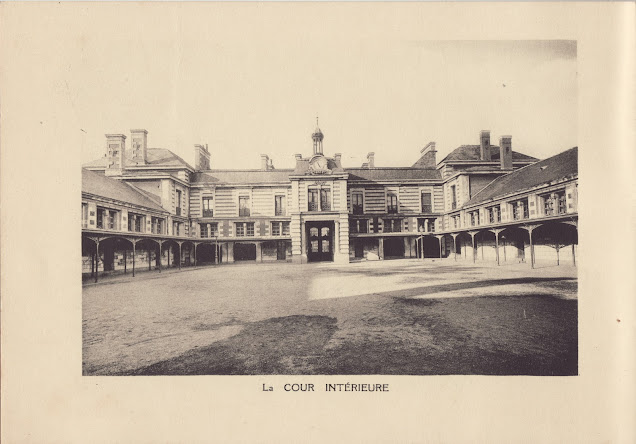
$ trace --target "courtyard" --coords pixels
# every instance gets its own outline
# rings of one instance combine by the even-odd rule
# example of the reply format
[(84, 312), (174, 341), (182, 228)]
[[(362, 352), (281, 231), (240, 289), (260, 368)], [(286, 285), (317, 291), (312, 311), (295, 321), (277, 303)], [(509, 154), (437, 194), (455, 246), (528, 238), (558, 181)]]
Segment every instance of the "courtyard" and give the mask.
[(106, 280), (83, 288), (83, 375), (246, 375), (269, 374), (388, 374), (419, 375), (456, 374), (511, 375), (574, 375), (578, 373), (577, 290), (576, 268), (570, 265), (545, 265), (532, 269), (525, 263), (501, 266), (448, 259), (438, 260), (405, 259), (337, 265), (330, 263), (297, 265), (286, 263), (257, 264), (251, 263), (204, 267), (189, 270), (139, 274), (136, 278)]

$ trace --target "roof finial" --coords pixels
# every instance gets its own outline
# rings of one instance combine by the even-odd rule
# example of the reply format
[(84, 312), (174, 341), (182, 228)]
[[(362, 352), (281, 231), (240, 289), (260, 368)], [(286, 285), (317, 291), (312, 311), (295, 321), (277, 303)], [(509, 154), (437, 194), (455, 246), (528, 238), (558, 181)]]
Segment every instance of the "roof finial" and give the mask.
[(317, 114), (316, 121), (317, 123), (317, 127), (319, 127), (319, 122), (318, 124), (319, 119)]

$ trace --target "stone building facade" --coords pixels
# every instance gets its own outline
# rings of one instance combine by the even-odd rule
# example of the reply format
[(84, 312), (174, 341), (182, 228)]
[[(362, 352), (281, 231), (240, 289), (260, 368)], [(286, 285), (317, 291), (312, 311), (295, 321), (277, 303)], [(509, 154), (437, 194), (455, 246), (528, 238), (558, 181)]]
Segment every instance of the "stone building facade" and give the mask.
[(526, 260), (525, 249), (534, 249), (540, 230), (552, 245), (572, 245), (572, 260), (575, 256), (578, 179), (575, 148), (543, 161), (512, 150), (511, 136), (501, 136), (499, 146), (490, 144), (490, 131), (481, 131), (478, 145), (461, 145), (438, 163), (433, 141), (422, 149), (418, 160), (410, 167), (377, 167), (372, 152), (361, 167), (344, 166), (339, 152), (328, 156), (323, 153), (324, 133), (317, 127), (312, 135), (313, 149), (308, 155), (296, 154), (294, 169), (276, 169), (268, 155), (262, 154), (259, 170), (214, 170), (208, 145), (195, 145), (195, 167), (167, 149), (147, 148), (148, 134), (146, 130), (131, 130), (132, 149), (127, 150), (125, 134), (107, 134), (105, 156), (84, 166), (82, 202), (83, 273), (96, 277), (103, 272), (148, 268), (242, 261), (287, 261), (297, 263), (332, 261), (337, 263), (395, 258), (457, 257), (475, 260)]

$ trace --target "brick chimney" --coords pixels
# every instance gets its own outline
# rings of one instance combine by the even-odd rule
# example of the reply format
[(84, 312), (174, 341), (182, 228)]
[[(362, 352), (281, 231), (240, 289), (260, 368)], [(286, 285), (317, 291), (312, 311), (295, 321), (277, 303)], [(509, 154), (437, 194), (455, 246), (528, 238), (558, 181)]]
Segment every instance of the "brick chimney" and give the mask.
[(513, 166), (512, 161), (512, 155), (511, 136), (507, 135), (500, 137), (500, 164), (502, 170), (512, 170)]
[(436, 142), (429, 142), (425, 147), (421, 149), (421, 158), (412, 166), (419, 168), (435, 168), (437, 164), (436, 161)]
[(106, 176), (121, 175), (125, 166), (125, 142), (126, 136), (122, 134), (106, 134), (106, 158), (107, 160), (105, 172)]
[(482, 130), (480, 134), (480, 160), (485, 161), (491, 162), (490, 137), (490, 130)]
[(132, 164), (137, 165), (145, 165), (147, 162), (147, 136), (148, 132), (144, 129), (131, 129), (131, 145), (132, 151), (131, 160)]
[(205, 146), (200, 144), (195, 144), (195, 170), (199, 171), (208, 170), (210, 169), (210, 154), (208, 150), (207, 143)]
[(266, 154), (261, 154), (261, 170), (265, 170), (265, 171), (270, 169), (270, 160), (268, 155)]
[(367, 156), (367, 168), (373, 168), (375, 167), (374, 162), (374, 152), (369, 152)]

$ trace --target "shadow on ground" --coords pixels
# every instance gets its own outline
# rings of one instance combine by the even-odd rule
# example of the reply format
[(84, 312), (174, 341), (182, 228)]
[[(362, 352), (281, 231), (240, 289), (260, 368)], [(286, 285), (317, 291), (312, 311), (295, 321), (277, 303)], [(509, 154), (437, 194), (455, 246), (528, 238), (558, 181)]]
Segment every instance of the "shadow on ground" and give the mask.
[(336, 319), (328, 316), (312, 316), (295, 315), (285, 317), (271, 318), (263, 321), (247, 324), (240, 333), (227, 340), (219, 342), (207, 347), (194, 349), (181, 356), (123, 374), (134, 375), (195, 375), (218, 374), (234, 375), (241, 374), (300, 374), (311, 373), (311, 369), (304, 364), (316, 353), (322, 351), (336, 329)]
[[(410, 299), (403, 296), (393, 298), (360, 296), (356, 304), (362, 314), (334, 315), (295, 315), (271, 318), (246, 324), (240, 334), (205, 347), (196, 348), (174, 358), (120, 374), (131, 375), (245, 375), (268, 374), (389, 374), (418, 375), (467, 374), (492, 375), (576, 375), (578, 371), (577, 301), (540, 295), (455, 298), (449, 299)], [(520, 279), (525, 282), (546, 281), (550, 279)], [(363, 314), (371, 304), (373, 316)], [(519, 279), (504, 279), (505, 283), (518, 283)]]

